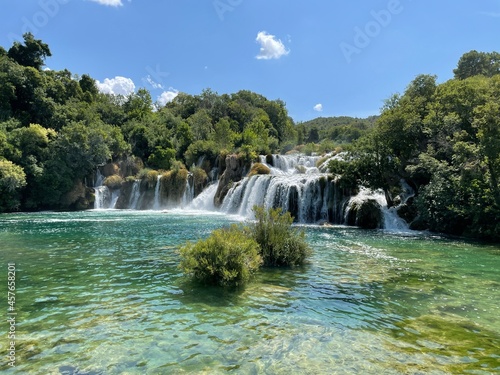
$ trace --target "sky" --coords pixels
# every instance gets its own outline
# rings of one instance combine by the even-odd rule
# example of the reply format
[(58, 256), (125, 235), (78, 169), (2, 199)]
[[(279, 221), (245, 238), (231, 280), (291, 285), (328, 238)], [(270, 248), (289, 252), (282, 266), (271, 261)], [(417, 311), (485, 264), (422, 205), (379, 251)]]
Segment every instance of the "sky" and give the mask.
[(142, 88), (149, 90), (154, 100), (165, 104), (181, 92), (196, 95), (208, 88), (220, 94), (249, 90), (263, 95), (271, 100), (280, 99), (286, 103), (289, 114), (297, 123), (318, 117), (341, 116), (365, 117), (379, 114), (384, 100), (396, 93), (403, 93), (407, 85), (419, 74), (434, 74), (441, 83), (451, 78), (460, 56), (471, 50), (486, 52), (500, 51), (500, 0), (286, 0), (0, 0), (0, 45), (8, 49), (15, 40), (22, 41), (22, 33), (29, 31), (48, 45), (53, 55), (46, 60), (46, 68), (54, 70), (67, 69), (77, 75), (88, 74), (97, 80), (100, 90), (108, 93), (127, 94)]

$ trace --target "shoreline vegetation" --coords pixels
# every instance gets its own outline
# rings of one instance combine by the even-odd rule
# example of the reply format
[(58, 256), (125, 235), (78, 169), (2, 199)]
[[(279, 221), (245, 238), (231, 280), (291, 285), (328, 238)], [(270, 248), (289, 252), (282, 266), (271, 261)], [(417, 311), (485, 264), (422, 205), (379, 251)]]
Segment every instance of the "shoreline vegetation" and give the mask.
[(233, 184), (248, 174), (259, 175), (270, 173), (260, 162), (259, 155), (298, 153), (320, 155), (343, 155), (327, 162), (327, 170), (343, 189), (355, 190), (361, 187), (383, 190), (389, 207), (398, 205), (402, 192), (402, 181), (416, 193), (398, 214), (415, 229), (496, 242), (500, 242), (500, 54), (471, 51), (461, 57), (454, 72), (454, 78), (440, 84), (434, 75), (418, 75), (407, 87), (403, 94), (395, 94), (386, 100), (379, 116), (361, 119), (347, 117), (323, 118), (295, 124), (282, 100), (269, 100), (261, 95), (245, 90), (232, 94), (219, 94), (208, 89), (197, 95), (181, 93), (172, 101), (163, 106), (153, 102), (149, 91), (141, 89), (127, 97), (104, 94), (98, 91), (95, 80), (86, 74), (76, 75), (67, 70), (57, 71), (43, 70), (45, 58), (51, 56), (50, 47), (27, 32), (22, 43), (16, 42), (8, 49), (0, 48), (0, 212), (55, 210), (82, 210), (93, 207), (96, 169), (105, 176), (104, 184), (110, 188), (132, 189), (135, 181), (151, 187), (160, 180), (172, 199), (182, 200), (181, 185), (193, 177), (193, 196), (199, 195), (210, 183), (212, 170), (219, 170), (219, 187), (214, 204), (220, 205), (224, 196)]

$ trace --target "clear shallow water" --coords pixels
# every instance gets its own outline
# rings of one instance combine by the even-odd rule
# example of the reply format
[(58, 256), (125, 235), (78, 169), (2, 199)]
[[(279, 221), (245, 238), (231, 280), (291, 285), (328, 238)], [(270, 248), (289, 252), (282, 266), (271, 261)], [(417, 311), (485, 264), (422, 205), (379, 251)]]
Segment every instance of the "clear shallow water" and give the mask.
[[(300, 269), (262, 270), (245, 290), (234, 292), (194, 285), (178, 270), (178, 246), (186, 241), (206, 237), (214, 229), (230, 223), (232, 219), (219, 215), (133, 211), (89, 211), (74, 213), (45, 213), (0, 215), (0, 272), (1, 310), (7, 311), (7, 263), (15, 261), (17, 269), (17, 367), (9, 370), (2, 359), (0, 370), (20, 374), (148, 374), (217, 373), (286, 374), (500, 374), (500, 247), (416, 234), (395, 234), (341, 227), (304, 227), (314, 251), (310, 264)], [(7, 323), (0, 325), (0, 346), (3, 353), (7, 351)]]

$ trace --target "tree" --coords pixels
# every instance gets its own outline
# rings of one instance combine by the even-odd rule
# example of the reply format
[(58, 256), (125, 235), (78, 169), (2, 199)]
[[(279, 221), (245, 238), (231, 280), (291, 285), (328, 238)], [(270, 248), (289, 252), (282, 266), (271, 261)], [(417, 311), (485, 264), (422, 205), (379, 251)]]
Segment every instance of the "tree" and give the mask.
[(26, 175), (24, 172), (23, 168), (5, 159), (0, 159), (0, 211), (7, 211), (16, 210), (20, 204), (20, 189), (26, 186)]
[(473, 50), (461, 56), (456, 69), (454, 69), (455, 78), (460, 79), (464, 79), (479, 75), (483, 75), (487, 77), (492, 77), (492, 76), (500, 73), (500, 54), (496, 52), (488, 53), (480, 52)]
[(479, 150), (482, 158), (487, 167), (489, 174), (489, 182), (491, 190), (496, 202), (496, 205), (500, 208), (500, 148), (500, 105), (497, 100), (492, 100), (486, 104), (475, 109), (475, 116), (474, 125), (478, 132), (477, 134), (479, 142)]
[(235, 133), (232, 131), (230, 123), (227, 118), (223, 118), (215, 126), (211, 138), (216, 144), (219, 150), (224, 150), (231, 151), (234, 145)]
[(207, 140), (214, 129), (213, 128), (211, 117), (209, 115), (207, 110), (201, 109), (194, 114), (188, 118), (188, 123), (190, 127), (193, 134), (194, 141), (203, 140)]
[(21, 65), (34, 68), (38, 70), (44, 65), (46, 57), (52, 56), (48, 45), (39, 40), (35, 39), (32, 33), (29, 32), (24, 34), (23, 33), (24, 45), (18, 42), (14, 42), (13, 46), (8, 50), (8, 56)]

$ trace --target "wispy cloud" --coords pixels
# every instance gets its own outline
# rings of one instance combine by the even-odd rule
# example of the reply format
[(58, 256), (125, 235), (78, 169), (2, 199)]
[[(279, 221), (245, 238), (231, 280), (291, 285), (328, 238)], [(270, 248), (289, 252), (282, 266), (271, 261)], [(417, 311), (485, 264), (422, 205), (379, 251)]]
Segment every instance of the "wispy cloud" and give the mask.
[(484, 11), (479, 12), (480, 15), (486, 16), (494, 18), (500, 18), (500, 12)]
[(100, 92), (107, 94), (120, 95), (127, 96), (135, 91), (135, 85), (132, 79), (124, 77), (118, 76), (111, 79), (108, 78), (104, 79), (104, 82), (96, 81), (97, 86)]
[(285, 45), (283, 44), (281, 40), (277, 39), (276, 36), (269, 34), (265, 31), (262, 31), (257, 34), (256, 40), (261, 46), (259, 53), (256, 57), (258, 59), (266, 59), (264, 60), (272, 59), (278, 59), (285, 55), (289, 54), (290, 51), (286, 49)]
[(123, 6), (123, 4), (122, 0), (89, 0), (95, 2), (102, 5), (115, 7), (122, 6)]
[(318, 112), (322, 112), (323, 110), (323, 105), (320, 103), (316, 104), (313, 108), (314, 110)]

